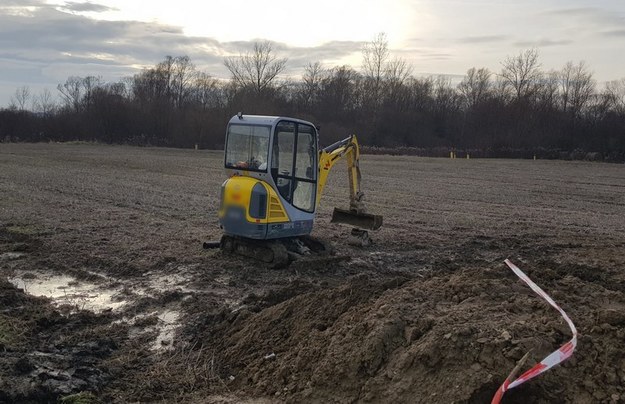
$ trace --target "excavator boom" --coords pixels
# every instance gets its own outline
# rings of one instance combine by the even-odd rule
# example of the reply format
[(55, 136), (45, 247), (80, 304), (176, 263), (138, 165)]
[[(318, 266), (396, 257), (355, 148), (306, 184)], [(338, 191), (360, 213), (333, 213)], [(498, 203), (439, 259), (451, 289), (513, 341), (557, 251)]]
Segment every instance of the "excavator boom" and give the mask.
[(382, 216), (369, 214), (367, 213), (363, 200), (364, 195), (360, 189), (361, 175), (359, 165), (359, 158), (360, 154), (358, 142), (356, 136), (353, 135), (340, 141), (328, 146), (320, 151), (319, 162), (320, 171), (317, 195), (317, 203), (318, 203), (327, 179), (329, 172), (336, 162), (345, 157), (347, 163), (350, 191), (350, 205), (349, 210), (334, 208), (332, 218), (332, 222), (347, 224), (360, 228), (370, 230), (376, 230), (381, 227), (383, 221)]

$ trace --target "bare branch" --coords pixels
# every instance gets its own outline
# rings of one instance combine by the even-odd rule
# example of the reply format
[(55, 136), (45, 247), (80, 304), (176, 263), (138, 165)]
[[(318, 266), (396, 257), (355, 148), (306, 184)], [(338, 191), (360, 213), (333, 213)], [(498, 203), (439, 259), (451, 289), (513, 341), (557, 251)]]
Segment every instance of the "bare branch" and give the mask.
[(539, 55), (537, 49), (529, 49), (519, 53), (517, 56), (512, 57), (508, 56), (502, 64), (503, 68), (500, 74), (505, 84), (511, 87), (513, 91), (516, 100), (526, 99), (530, 97), (534, 92), (541, 76), (539, 59)]
[(285, 70), (288, 58), (279, 58), (274, 54), (272, 46), (270, 42), (257, 43), (254, 46), (253, 52), (240, 55), (237, 57), (229, 57), (224, 60), (224, 64), (231, 74), (233, 80), (237, 86), (244, 88), (250, 88), (258, 94), (262, 93), (273, 85), (277, 76)]

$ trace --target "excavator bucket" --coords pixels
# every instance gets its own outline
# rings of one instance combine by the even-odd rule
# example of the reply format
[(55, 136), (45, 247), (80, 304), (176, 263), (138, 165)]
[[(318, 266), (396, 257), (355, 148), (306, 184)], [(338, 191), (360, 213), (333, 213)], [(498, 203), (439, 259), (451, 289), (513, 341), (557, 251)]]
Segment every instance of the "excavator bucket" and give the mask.
[(377, 230), (382, 226), (383, 220), (383, 216), (364, 213), (358, 213), (354, 211), (335, 208), (334, 209), (331, 222), (336, 223), (341, 223), (351, 225), (362, 229), (373, 230)]

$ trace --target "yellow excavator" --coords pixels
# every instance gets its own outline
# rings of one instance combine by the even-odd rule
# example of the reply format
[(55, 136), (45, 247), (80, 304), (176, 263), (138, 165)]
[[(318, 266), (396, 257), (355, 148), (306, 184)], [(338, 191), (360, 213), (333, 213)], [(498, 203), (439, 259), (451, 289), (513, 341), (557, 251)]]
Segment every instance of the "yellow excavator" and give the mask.
[(293, 260), (304, 255), (329, 253), (330, 249), (327, 244), (310, 236), (316, 211), (331, 168), (341, 159), (346, 158), (349, 177), (350, 196), (349, 209), (334, 209), (331, 221), (355, 226), (350, 235), (364, 245), (369, 242), (368, 230), (377, 230), (382, 224), (382, 216), (367, 213), (363, 201), (363, 194), (360, 187), (359, 148), (357, 137), (353, 135), (320, 150), (318, 146), (318, 130), (312, 123), (294, 118), (271, 116), (245, 115), (238, 113), (228, 122), (225, 146), (225, 168), (229, 178), (222, 184), (219, 213), (219, 221), (224, 233), (218, 245), (223, 251), (236, 253), (272, 264), (277, 267), (286, 265)]

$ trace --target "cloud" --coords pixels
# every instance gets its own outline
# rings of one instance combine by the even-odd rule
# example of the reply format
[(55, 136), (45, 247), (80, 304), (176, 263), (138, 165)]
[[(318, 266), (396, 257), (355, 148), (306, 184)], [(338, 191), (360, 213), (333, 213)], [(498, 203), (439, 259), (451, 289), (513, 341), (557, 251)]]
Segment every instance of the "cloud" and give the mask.
[[(224, 56), (235, 56), (251, 50), (255, 42), (264, 40), (258, 39), (247, 41), (220, 42), (212, 38), (186, 36), (181, 27), (152, 22), (95, 20), (87, 17), (66, 12), (64, 10), (40, 4), (27, 15), (0, 14), (0, 58), (46, 63), (64, 63), (73, 62), (82, 64), (91, 62), (101, 64), (133, 65), (138, 64), (151, 65), (163, 59), (165, 55), (189, 55), (197, 64), (210, 65), (222, 65)], [(282, 43), (273, 43), (277, 53), (284, 53), (291, 60), (303, 60), (316, 61), (340, 58), (361, 50), (363, 42), (334, 41), (314, 47), (295, 47)], [(68, 3), (73, 5), (93, 7), (98, 5), (94, 3)]]
[[(39, 2), (28, 1), (28, 7), (18, 7), (10, 0), (0, 3), (0, 76), (4, 82), (2, 88), (6, 89), (10, 82), (15, 82), (13, 89), (24, 84), (33, 87), (44, 85), (53, 88), (69, 76), (101, 75), (107, 82), (137, 73), (142, 66), (153, 66), (167, 56), (189, 55), (198, 66), (214, 75), (226, 75), (220, 43), (209, 38), (186, 37), (181, 28), (162, 24), (131, 21), (100, 21)], [(73, 9), (103, 9), (92, 3), (85, 7), (80, 3), (73, 3)], [(10, 96), (4, 90), (0, 97), (0, 106), (6, 105)]]
[(608, 8), (590, 7), (570, 7), (568, 8), (561, 8), (549, 10), (544, 12), (538, 13), (539, 16), (545, 16), (554, 19), (554, 22), (560, 24), (568, 21), (575, 24), (578, 29), (590, 29), (594, 31), (595, 29), (606, 28), (606, 26), (614, 26), (621, 27), (625, 21), (621, 13), (616, 13)]
[(89, 12), (98, 13), (110, 11), (117, 11), (118, 9), (99, 4), (95, 3), (87, 2), (66, 2), (65, 6), (61, 6), (61, 9), (77, 12)]
[(303, 66), (311, 62), (339, 63), (347, 57), (354, 54), (359, 54), (362, 50), (364, 42), (354, 41), (331, 41), (315, 47), (292, 47), (284, 45), (283, 50), (285, 54), (289, 56), (290, 65), (295, 67), (299, 66)]
[[(364, 42), (360, 41), (331, 41), (317, 46), (309, 47), (301, 47), (293, 46), (280, 42), (270, 41), (272, 48), (276, 53), (278, 57), (288, 57), (289, 64), (298, 65), (302, 63), (306, 64), (310, 62), (338, 60), (352, 54), (361, 52)], [(224, 42), (219, 44), (221, 50), (227, 52), (228, 56), (236, 56), (247, 53), (252, 51), (256, 42), (264, 42), (265, 40), (261, 38), (257, 38), (249, 41), (240, 41)]]
[(419, 46), (421, 41), (418, 39), (412, 39), (413, 43), (407, 45), (401, 49), (391, 50), (392, 57), (398, 57), (412, 62), (429, 61), (445, 61), (453, 58), (457, 55), (451, 51), (447, 44), (436, 47)]
[(488, 43), (501, 42), (506, 41), (510, 39), (510, 35), (485, 35), (483, 36), (469, 36), (458, 39), (458, 42), (468, 44), (479, 44)]
[(602, 36), (611, 37), (625, 37), (625, 29), (615, 29), (617, 30), (612, 30), (601, 32)]
[(539, 14), (548, 15), (554, 15), (562, 17), (563, 16), (586, 16), (591, 13), (595, 13), (602, 10), (596, 8), (590, 7), (571, 7), (567, 8), (552, 9), (542, 12)]
[(3, 9), (17, 7), (25, 7), (42, 6), (42, 4), (40, 0), (2, 0), (0, 3), (0, 10)]
[(547, 39), (543, 38), (543, 39), (532, 40), (526, 41), (517, 41), (512, 44), (517, 47), (530, 48), (536, 47), (537, 48), (555, 46), (560, 46), (572, 44), (574, 42), (571, 40), (559, 40)]
[[(64, 63), (74, 63), (78, 65), (85, 65), (90, 63), (127, 66), (136, 65), (152, 65), (163, 59), (165, 55), (187, 55), (204, 64), (221, 64), (222, 58), (218, 49), (222, 47), (219, 42), (209, 38), (189, 37), (185, 36), (182, 28), (152, 22), (122, 21), (101, 21), (70, 13), (51, 7), (41, 5), (31, 10), (29, 14), (0, 14), (0, 58), (26, 62), (37, 62), (45, 64)], [(90, 74), (86, 68), (85, 74)]]
[[(181, 27), (154, 22), (97, 20), (78, 13), (107, 11), (107, 7), (95, 3), (69, 2), (62, 7), (54, 6), (31, 0), (4, 0), (0, 5), (0, 74), (6, 82), (15, 81), (15, 88), (22, 85), (48, 85), (54, 87), (69, 76), (101, 75), (107, 82), (136, 74), (143, 67), (151, 67), (163, 60), (166, 55), (176, 56), (187, 55), (198, 68), (216, 77), (225, 78), (230, 76), (223, 63), (224, 57), (238, 55), (253, 49), (254, 42), (263, 40), (221, 42), (212, 38), (186, 36)], [(274, 49), (279, 57), (288, 57), (288, 74), (299, 74), (309, 62), (333, 63), (361, 51), (363, 43), (355, 41), (332, 41), (315, 47), (296, 47), (274, 42)], [(8, 98), (7, 94), (0, 94), (0, 106), (5, 105)]]

